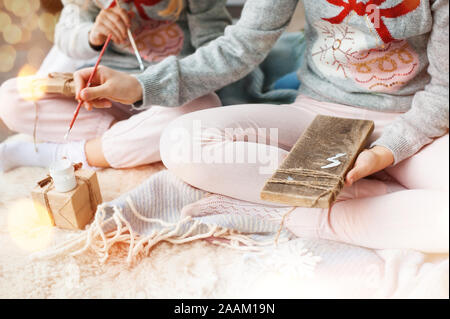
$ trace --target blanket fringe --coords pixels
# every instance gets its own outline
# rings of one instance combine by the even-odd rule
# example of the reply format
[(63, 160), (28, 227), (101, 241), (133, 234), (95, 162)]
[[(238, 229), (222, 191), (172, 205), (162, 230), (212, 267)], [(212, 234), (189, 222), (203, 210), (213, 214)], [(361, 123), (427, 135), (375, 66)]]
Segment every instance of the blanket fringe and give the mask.
[[(93, 222), (87, 229), (77, 236), (52, 248), (45, 251), (35, 253), (29, 257), (33, 259), (52, 258), (67, 253), (72, 256), (80, 255), (90, 249), (96, 253), (101, 263), (105, 263), (109, 257), (111, 248), (116, 244), (123, 243), (128, 245), (128, 251), (126, 262), (130, 265), (140, 256), (148, 256), (151, 252), (152, 248), (156, 245), (162, 242), (168, 242), (174, 244), (182, 244), (202, 239), (213, 238), (212, 243), (218, 245), (234, 249), (254, 252), (263, 251), (265, 247), (274, 245), (274, 240), (269, 240), (262, 242), (254, 240), (248, 236), (231, 229), (224, 228), (217, 225), (201, 223), (199, 220), (192, 221), (192, 217), (189, 216), (175, 223), (172, 223), (157, 219), (148, 218), (141, 215), (137, 210), (129, 196), (126, 200), (134, 216), (144, 222), (152, 224), (157, 224), (162, 227), (160, 230), (153, 230), (149, 235), (141, 236), (135, 232), (123, 214), (119, 207), (113, 205), (113, 215), (107, 219), (106, 209), (107, 205), (99, 205)], [(116, 225), (115, 230), (105, 233), (104, 226), (112, 220)], [(207, 226), (207, 231), (199, 234), (193, 235), (194, 232), (200, 224)], [(188, 229), (181, 235), (178, 234), (181, 228), (191, 222), (192, 223)], [(276, 240), (278, 242), (279, 233), (278, 232)]]

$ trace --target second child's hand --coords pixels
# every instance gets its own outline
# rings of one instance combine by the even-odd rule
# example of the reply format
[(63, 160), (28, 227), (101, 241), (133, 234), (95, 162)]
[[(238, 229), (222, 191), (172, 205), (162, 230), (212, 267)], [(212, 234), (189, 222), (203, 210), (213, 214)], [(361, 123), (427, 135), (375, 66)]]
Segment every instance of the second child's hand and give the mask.
[(131, 105), (143, 99), (143, 90), (141, 84), (135, 77), (123, 72), (117, 71), (100, 65), (92, 81), (92, 86), (88, 88), (84, 88), (89, 77), (92, 72), (92, 68), (88, 68), (80, 70), (74, 73), (74, 78), (76, 89), (76, 98), (83, 101), (83, 105), (87, 110), (91, 110), (94, 108), (108, 108), (112, 106), (112, 101), (118, 102), (127, 105)]
[(346, 177), (346, 185), (350, 186), (357, 181), (363, 178), (373, 174), (382, 170), (388, 167), (394, 163), (394, 157), (392, 152), (388, 148), (381, 146), (376, 145), (372, 148), (364, 150), (358, 157), (353, 168), (349, 172)]
[(121, 44), (125, 42), (128, 36), (127, 31), (131, 24), (131, 20), (128, 12), (124, 9), (120, 8), (116, 6), (116, 7), (101, 10), (96, 19), (94, 25), (91, 30), (89, 34), (89, 41), (92, 46), (97, 47), (102, 46), (106, 40), (109, 34), (111, 33), (113, 42), (117, 44)]

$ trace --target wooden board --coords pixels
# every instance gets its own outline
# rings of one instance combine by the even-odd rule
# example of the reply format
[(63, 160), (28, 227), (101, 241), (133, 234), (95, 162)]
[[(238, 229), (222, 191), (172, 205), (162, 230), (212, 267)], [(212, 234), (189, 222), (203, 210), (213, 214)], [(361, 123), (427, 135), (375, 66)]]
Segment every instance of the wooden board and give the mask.
[(292, 149), (275, 174), (268, 180), (261, 193), (261, 199), (295, 206), (325, 208), (329, 208), (343, 187), (343, 181), (348, 171), (352, 168), (359, 153), (365, 148), (368, 139), (374, 129), (374, 121), (359, 120), (318, 115), (297, 142)]

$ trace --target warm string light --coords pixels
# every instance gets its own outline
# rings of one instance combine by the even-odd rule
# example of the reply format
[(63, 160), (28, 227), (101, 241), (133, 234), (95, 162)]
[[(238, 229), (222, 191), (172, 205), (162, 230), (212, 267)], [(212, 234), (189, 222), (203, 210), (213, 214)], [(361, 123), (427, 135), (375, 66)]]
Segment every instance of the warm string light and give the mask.
[(15, 245), (24, 251), (33, 252), (42, 250), (48, 247), (51, 243), (55, 231), (53, 227), (52, 221), (49, 215), (46, 211), (46, 208), (39, 205), (34, 206), (32, 201), (26, 198), (17, 200), (8, 207), (8, 214), (7, 225), (9, 234)]
[(35, 87), (34, 82), (35, 78), (33, 77), (36, 73), (38, 69), (26, 63), (21, 69), (17, 77), (17, 86), (18, 92), (21, 98), (28, 101), (36, 101), (40, 99), (44, 96), (45, 92), (44, 87)]

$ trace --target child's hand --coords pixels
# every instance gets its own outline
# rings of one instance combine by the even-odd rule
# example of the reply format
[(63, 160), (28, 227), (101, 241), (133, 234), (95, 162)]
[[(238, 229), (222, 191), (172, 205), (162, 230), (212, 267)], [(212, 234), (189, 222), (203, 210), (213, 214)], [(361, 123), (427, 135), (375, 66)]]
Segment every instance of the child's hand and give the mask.
[(350, 186), (358, 180), (382, 170), (389, 166), (393, 164), (394, 160), (394, 156), (390, 150), (384, 147), (380, 146), (376, 146), (370, 149), (367, 149), (361, 153), (358, 157), (352, 170), (347, 174), (346, 179), (346, 185)]
[(142, 87), (136, 78), (128, 74), (110, 69), (104, 66), (99, 66), (95, 75), (89, 88), (85, 88), (87, 82), (93, 70), (93, 68), (82, 69), (74, 73), (74, 78), (76, 89), (76, 99), (84, 101), (83, 106), (88, 110), (92, 110), (92, 108), (108, 108), (112, 106), (111, 101), (115, 101), (123, 104), (130, 105), (142, 99), (143, 93)]
[(104, 44), (108, 35), (112, 33), (112, 39), (115, 43), (120, 44), (126, 40), (127, 36), (127, 30), (130, 26), (131, 22), (129, 14), (126, 10), (116, 7), (101, 10), (95, 21), (95, 23), (92, 29), (89, 34), (89, 41), (91, 45), (96, 46), (100, 46)]

